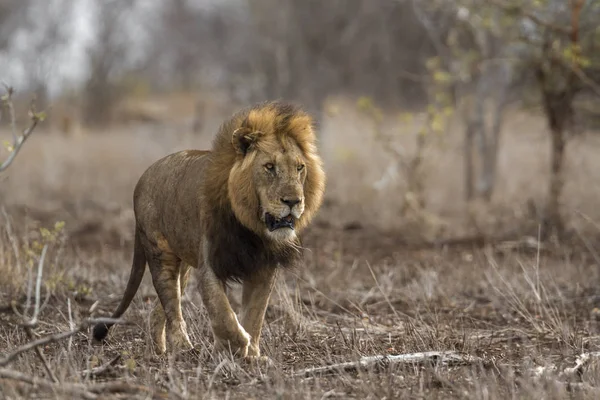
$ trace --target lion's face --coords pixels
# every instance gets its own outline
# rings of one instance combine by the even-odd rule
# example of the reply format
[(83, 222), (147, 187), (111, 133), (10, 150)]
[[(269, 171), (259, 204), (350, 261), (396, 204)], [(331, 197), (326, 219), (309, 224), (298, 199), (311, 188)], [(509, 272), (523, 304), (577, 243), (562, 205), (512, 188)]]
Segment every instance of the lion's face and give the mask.
[(308, 115), (283, 106), (273, 104), (251, 111), (234, 131), (228, 148), (235, 151), (233, 164), (229, 172), (228, 181), (228, 198), (236, 218), (245, 226), (257, 234), (276, 241), (294, 241), (298, 232), (305, 228), (321, 204), (325, 183), (325, 178), (321, 160), (316, 151), (315, 136), (312, 127), (312, 120)]
[(275, 239), (286, 239), (295, 236), (295, 227), (296, 223), (303, 213), (305, 207), (303, 186), (306, 178), (307, 169), (306, 164), (298, 147), (291, 142), (284, 145), (271, 143), (272, 151), (258, 150), (252, 167), (254, 184), (256, 189), (259, 202), (259, 218), (264, 223), (267, 235)]
[(301, 150), (293, 140), (287, 137), (279, 138), (269, 136), (259, 138), (253, 137), (252, 147), (246, 148), (242, 159), (233, 167), (230, 175), (229, 184), (233, 202), (233, 208), (241, 222), (250, 228), (275, 240), (290, 240), (295, 238), (297, 223), (303, 215), (305, 207), (304, 186), (308, 171), (308, 166)]

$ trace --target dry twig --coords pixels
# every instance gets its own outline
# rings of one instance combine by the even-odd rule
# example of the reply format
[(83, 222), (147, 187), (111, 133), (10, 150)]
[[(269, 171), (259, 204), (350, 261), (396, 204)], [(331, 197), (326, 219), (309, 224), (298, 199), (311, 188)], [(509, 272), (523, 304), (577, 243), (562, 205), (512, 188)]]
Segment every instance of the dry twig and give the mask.
[(370, 367), (382, 368), (391, 365), (422, 365), (430, 363), (434, 364), (453, 365), (467, 365), (484, 361), (480, 358), (451, 351), (443, 352), (431, 351), (429, 352), (413, 353), (397, 355), (383, 355), (362, 357), (359, 361), (339, 363), (331, 365), (304, 369), (296, 372), (293, 376), (301, 376), (305, 377), (320, 374), (331, 374), (337, 372), (349, 372)]
[(15, 111), (12, 100), (12, 96), (14, 92), (13, 88), (5, 84), (4, 84), (7, 94), (2, 97), (2, 102), (8, 109), (11, 121), (10, 122), (13, 140), (13, 142), (10, 146), (11, 153), (6, 160), (0, 163), (0, 173), (10, 166), (16, 157), (25, 142), (33, 132), (39, 122), (43, 121), (45, 118), (45, 112), (36, 112), (34, 100), (31, 103), (28, 114), (31, 121), (30, 125), (19, 135), (17, 132)]

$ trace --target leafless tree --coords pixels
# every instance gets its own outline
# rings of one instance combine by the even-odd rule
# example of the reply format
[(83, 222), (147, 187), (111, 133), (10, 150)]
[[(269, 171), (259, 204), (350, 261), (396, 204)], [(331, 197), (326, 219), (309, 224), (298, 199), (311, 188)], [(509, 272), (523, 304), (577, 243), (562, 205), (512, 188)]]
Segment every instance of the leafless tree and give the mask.
[(555, 231), (560, 234), (564, 229), (564, 222), (561, 215), (560, 200), (564, 184), (563, 177), (563, 168), (568, 134), (573, 126), (574, 118), (574, 101), (577, 94), (585, 87), (592, 88), (600, 97), (600, 84), (589, 78), (587, 74), (600, 72), (600, 64), (593, 63), (590, 57), (597, 48), (596, 31), (597, 19), (600, 15), (600, 7), (597, 2), (581, 0), (572, 0), (567, 4), (553, 3), (549, 13), (540, 13), (537, 9), (530, 10), (516, 5), (506, 11), (523, 15), (533, 20), (538, 39), (529, 37), (525, 38), (527, 45), (535, 52), (530, 64), (535, 72), (543, 106), (551, 136), (551, 174), (544, 220), (545, 234)]
[[(462, 115), (465, 125), (465, 191), (468, 201), (477, 195), (489, 200), (493, 192), (497, 156), (504, 110), (511, 96), (520, 96), (526, 91), (537, 89), (544, 109), (551, 135), (551, 174), (544, 220), (545, 228), (562, 231), (563, 223), (560, 213), (560, 198), (563, 185), (562, 172), (568, 132), (573, 125), (575, 96), (582, 91), (599, 93), (597, 80), (600, 64), (597, 55), (597, 40), (594, 40), (596, 21), (600, 14), (600, 6), (597, 2), (582, 0), (559, 1), (551, 0), (545, 2), (525, 1), (475, 0), (471, 1), (458, 0), (426, 3), (412, 0), (416, 17), (421, 23), (434, 44), (437, 55), (442, 61), (443, 70), (453, 76), (453, 98), (464, 103)], [(473, 156), (474, 147), (479, 155), (481, 167), (477, 176)], [(486, 109), (491, 105), (492, 121), (486, 124)], [(439, 15), (450, 15), (451, 24), (440, 24), (439, 21), (449, 21)]]
[[(426, 4), (417, 0), (411, 0), (414, 14), (431, 39), (440, 62), (440, 71), (451, 80), (451, 96), (465, 126), (464, 149), (464, 169), (465, 195), (467, 202), (478, 196), (490, 201), (495, 183), (497, 158), (504, 112), (514, 88), (515, 77), (515, 48), (507, 43), (500, 18), (502, 14), (497, 10), (491, 9), (485, 0), (465, 1), (434, 1)], [(492, 113), (491, 121), (485, 116)], [(480, 160), (475, 163), (475, 155)]]
[(152, 83), (166, 84), (163, 79), (172, 79), (171, 84), (189, 87), (188, 82), (200, 90), (218, 85), (240, 101), (244, 103), (276, 98), (283, 98), (301, 102), (314, 113), (319, 114), (324, 99), (331, 94), (346, 94), (373, 97), (378, 103), (414, 106), (417, 99), (425, 100), (425, 91), (420, 83), (414, 81), (413, 75), (419, 73), (427, 56), (432, 54), (432, 45), (419, 23), (410, 14), (410, 4), (393, 0), (375, 0), (367, 2), (356, 0), (307, 1), (242, 0), (220, 4), (208, 9), (200, 8), (191, 1), (178, 0), (162, 4), (153, 35), (153, 46), (148, 51), (149, 56), (146, 71)]
[(96, 25), (96, 40), (88, 49), (89, 72), (84, 91), (85, 96), (83, 114), (84, 123), (93, 126), (102, 126), (110, 121), (112, 109), (119, 95), (119, 88), (115, 81), (115, 72), (121, 68), (128, 50), (129, 44), (126, 40), (123, 29), (127, 14), (135, 4), (135, 0), (120, 1), (116, 0), (107, 0), (95, 3), (97, 8), (95, 13)]
[(324, 2), (315, 0), (299, 1), (284, 1), (260, 0), (248, 2), (256, 40), (254, 44), (254, 73), (259, 75), (263, 84), (262, 97), (284, 97), (301, 101), (318, 113), (326, 96), (334, 93), (371, 97), (379, 103), (398, 105), (410, 103), (415, 106), (415, 100), (425, 99), (425, 92), (419, 83), (414, 82), (411, 75), (419, 73), (425, 59), (431, 52), (431, 42), (423, 33), (423, 29), (409, 14), (409, 3), (386, 0), (375, 0), (367, 2), (356, 0), (335, 0)]

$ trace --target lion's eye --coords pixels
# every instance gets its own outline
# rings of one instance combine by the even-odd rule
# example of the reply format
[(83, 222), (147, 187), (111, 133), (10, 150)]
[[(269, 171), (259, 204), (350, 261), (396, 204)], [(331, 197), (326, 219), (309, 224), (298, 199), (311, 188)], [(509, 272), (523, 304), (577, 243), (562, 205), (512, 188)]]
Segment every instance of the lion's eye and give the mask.
[(270, 163), (268, 163), (263, 166), (269, 171), (273, 171), (275, 167), (274, 164)]
[(302, 171), (304, 169), (304, 165), (302, 164), (301, 164), (297, 166), (297, 170), (300, 171)]

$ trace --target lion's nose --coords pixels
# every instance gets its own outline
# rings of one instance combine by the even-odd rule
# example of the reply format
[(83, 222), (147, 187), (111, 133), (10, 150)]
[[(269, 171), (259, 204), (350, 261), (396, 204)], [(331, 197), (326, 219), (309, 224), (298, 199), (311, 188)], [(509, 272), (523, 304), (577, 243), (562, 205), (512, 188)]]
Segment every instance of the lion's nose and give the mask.
[(289, 206), (290, 208), (290, 209), (301, 202), (301, 199), (299, 198), (280, 198), (281, 202)]

